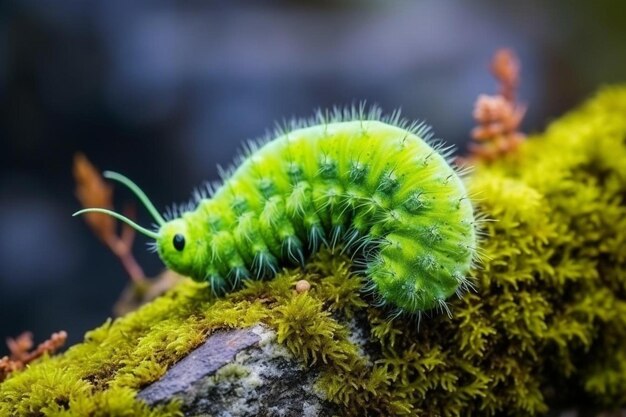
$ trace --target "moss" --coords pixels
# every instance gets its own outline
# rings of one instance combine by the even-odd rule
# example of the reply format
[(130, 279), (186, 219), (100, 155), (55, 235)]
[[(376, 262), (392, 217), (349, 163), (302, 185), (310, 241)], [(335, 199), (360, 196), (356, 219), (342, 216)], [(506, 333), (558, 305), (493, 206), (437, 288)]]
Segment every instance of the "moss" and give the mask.
[[(218, 329), (249, 326), (261, 322), (277, 331), (277, 340), (308, 366), (319, 368), (318, 387), (348, 415), (492, 415), (498, 413), (513, 415), (540, 415), (559, 402), (572, 406), (592, 398), (598, 405), (626, 406), (626, 116), (626, 86), (606, 89), (590, 102), (551, 125), (546, 132), (528, 140), (518, 153), (489, 166), (479, 166), (469, 183), (481, 211), (491, 220), (484, 223), (481, 267), (473, 271), (477, 291), (451, 302), (453, 318), (440, 314), (422, 318), (420, 325), (408, 316), (389, 321), (387, 312), (369, 306), (367, 297), (357, 291), (364, 284), (361, 277), (350, 274), (348, 260), (322, 252), (302, 270), (287, 270), (272, 281), (251, 282), (248, 287), (219, 300), (211, 299), (205, 287), (188, 281), (143, 308), (89, 332), (83, 342), (54, 358), (44, 358), (0, 384), (0, 415), (37, 416), (68, 415), (177, 415), (180, 407), (176, 403), (150, 410), (134, 398), (137, 390), (162, 376), (166, 370)], [(367, 329), (365, 344), (357, 345), (350, 337), (350, 327), (355, 321)], [(296, 280), (309, 280), (312, 289), (300, 295), (293, 290)]]
[(231, 363), (225, 365), (216, 372), (215, 378), (216, 380), (225, 379), (237, 379), (248, 376), (250, 373), (249, 369), (239, 364), (235, 363)]

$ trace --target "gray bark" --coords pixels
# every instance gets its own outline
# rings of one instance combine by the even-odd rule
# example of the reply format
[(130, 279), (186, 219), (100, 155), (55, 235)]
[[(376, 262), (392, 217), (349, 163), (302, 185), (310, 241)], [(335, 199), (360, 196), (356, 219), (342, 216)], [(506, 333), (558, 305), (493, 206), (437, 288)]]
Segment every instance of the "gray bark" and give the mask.
[(217, 333), (209, 337), (207, 341), (174, 366), (159, 380), (144, 389), (137, 396), (151, 406), (176, 399), (182, 400), (185, 416), (241, 417), (246, 416), (270, 416), (297, 417), (332, 416), (336, 411), (333, 405), (323, 399), (323, 394), (314, 388), (317, 372), (313, 369), (306, 369), (295, 360), (286, 349), (275, 342), (275, 333), (261, 325), (246, 329), (240, 329)]

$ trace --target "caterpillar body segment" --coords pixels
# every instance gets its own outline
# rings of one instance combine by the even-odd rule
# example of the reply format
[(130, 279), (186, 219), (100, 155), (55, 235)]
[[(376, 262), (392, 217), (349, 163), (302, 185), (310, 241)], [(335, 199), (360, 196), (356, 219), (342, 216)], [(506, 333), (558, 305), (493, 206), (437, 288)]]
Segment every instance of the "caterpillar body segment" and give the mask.
[[(324, 245), (362, 253), (365, 273), (378, 300), (406, 312), (414, 313), (445, 305), (444, 300), (466, 285), (466, 276), (472, 263), (476, 244), (473, 209), (462, 181), (445, 159), (419, 136), (423, 129), (412, 130), (375, 120), (352, 120), (316, 125), (290, 131), (254, 151), (210, 197), (201, 199), (195, 208), (164, 224), (158, 231), (157, 248), (159, 255), (169, 268), (200, 281), (209, 280), (212, 290), (219, 294), (237, 287), (243, 279), (273, 276), (284, 264), (303, 264), (309, 255)], [(183, 249), (175, 248), (175, 241), (183, 237)]]

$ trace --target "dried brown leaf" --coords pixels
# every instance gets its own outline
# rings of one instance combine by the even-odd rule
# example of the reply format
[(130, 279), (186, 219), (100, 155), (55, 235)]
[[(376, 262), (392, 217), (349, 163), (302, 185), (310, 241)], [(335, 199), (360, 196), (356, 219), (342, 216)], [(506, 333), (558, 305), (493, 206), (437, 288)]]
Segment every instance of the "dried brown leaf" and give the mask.
[[(73, 172), (76, 183), (76, 196), (83, 207), (88, 208), (93, 207), (111, 209), (113, 208), (113, 202), (112, 198), (113, 192), (112, 187), (107, 184), (102, 177), (99, 172), (82, 153), (77, 153), (74, 158)], [(99, 213), (85, 213), (86, 221), (100, 240), (109, 243), (115, 236), (115, 221), (112, 217)]]

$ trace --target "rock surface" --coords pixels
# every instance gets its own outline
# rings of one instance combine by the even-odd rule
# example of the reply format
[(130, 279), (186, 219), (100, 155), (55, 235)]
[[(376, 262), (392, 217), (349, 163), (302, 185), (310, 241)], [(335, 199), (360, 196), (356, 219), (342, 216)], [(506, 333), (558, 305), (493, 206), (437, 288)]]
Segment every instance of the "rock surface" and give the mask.
[(311, 369), (306, 370), (282, 347), (275, 343), (276, 333), (260, 325), (251, 328), (226, 331), (217, 333), (208, 338), (206, 342), (174, 366), (160, 379), (141, 391), (137, 396), (151, 406), (177, 399), (182, 401), (185, 416), (222, 416), (226, 417), (245, 416), (332, 416), (336, 410), (314, 387), (316, 372)]

